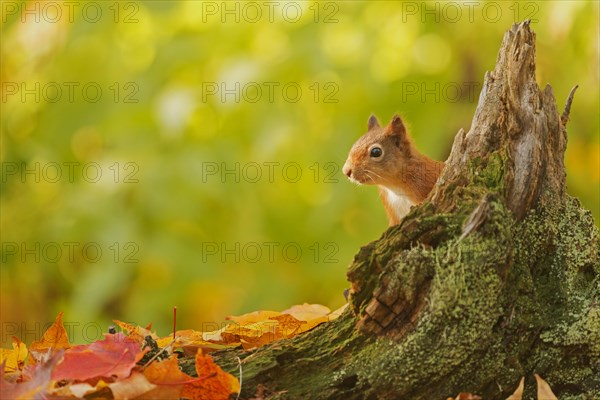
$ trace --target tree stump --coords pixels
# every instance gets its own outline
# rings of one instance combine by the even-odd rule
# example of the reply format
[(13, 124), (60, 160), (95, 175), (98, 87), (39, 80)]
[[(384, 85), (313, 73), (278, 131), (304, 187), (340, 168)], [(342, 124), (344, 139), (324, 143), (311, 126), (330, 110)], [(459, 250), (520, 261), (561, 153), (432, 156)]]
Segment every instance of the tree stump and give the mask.
[(458, 131), (444, 171), (425, 203), (412, 209), (400, 224), (387, 230), (380, 239), (360, 249), (347, 273), (351, 283), (350, 306), (340, 318), (292, 339), (279, 341), (251, 352), (227, 351), (214, 354), (218, 363), (237, 376), (237, 355), (242, 359), (243, 379), (241, 398), (253, 398), (258, 389), (268, 399), (444, 399), (462, 392), (476, 393), (486, 399), (505, 399), (515, 390), (522, 375), (526, 377), (525, 398), (534, 397), (533, 373), (543, 376), (560, 399), (600, 399), (600, 237), (590, 212), (566, 193), (564, 155), (567, 141), (566, 126), (574, 89), (568, 98), (564, 113), (560, 117), (550, 85), (541, 90), (535, 80), (535, 38), (528, 21), (515, 25), (504, 36), (494, 71), (487, 73), (470, 131)]

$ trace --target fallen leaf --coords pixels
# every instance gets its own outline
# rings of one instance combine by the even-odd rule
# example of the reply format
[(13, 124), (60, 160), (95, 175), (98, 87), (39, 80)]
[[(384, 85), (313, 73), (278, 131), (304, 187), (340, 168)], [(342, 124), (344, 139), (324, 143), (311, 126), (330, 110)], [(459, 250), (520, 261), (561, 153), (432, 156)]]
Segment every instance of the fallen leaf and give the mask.
[[(76, 397), (81, 398), (88, 394), (92, 393), (97, 391), (99, 385), (93, 386), (87, 383), (77, 383), (62, 387), (67, 390)], [(105, 382), (101, 381), (103, 385), (99, 386), (105, 386)], [(62, 394), (65, 396), (68, 394)]]
[(192, 330), (182, 330), (176, 332), (176, 340), (173, 341), (172, 335), (156, 340), (159, 347), (163, 348), (170, 345), (172, 349), (183, 349), (186, 355), (195, 355), (198, 349), (201, 348), (205, 351), (209, 352), (237, 346), (236, 343), (230, 345), (225, 343), (219, 344), (207, 341), (204, 338), (204, 333)]
[(52, 376), (52, 380), (75, 380), (84, 381), (89, 379), (103, 377), (110, 378), (114, 376), (118, 379), (122, 379), (128, 377), (132, 369), (143, 356), (145, 352), (140, 350), (140, 344), (129, 338), (121, 332), (114, 334), (106, 334), (104, 340), (85, 345), (74, 346), (65, 352), (63, 361), (54, 369)]
[(105, 391), (109, 391), (108, 386), (103, 380), (99, 380), (94, 386), (89, 383), (85, 382), (79, 383), (73, 383), (61, 386), (56, 387), (48, 391), (52, 398), (56, 397), (60, 398), (73, 397), (82, 398), (89, 395), (94, 394), (94, 397), (97, 399), (99, 394)]
[(293, 316), (289, 314), (283, 314), (278, 316), (273, 317), (270, 319), (277, 321), (276, 330), (277, 336), (283, 338), (288, 338), (292, 337), (296, 335), (302, 331), (302, 326), (307, 324), (306, 321), (299, 320)]
[(233, 376), (225, 372), (218, 366), (214, 362), (211, 356), (203, 354), (200, 348), (196, 355), (195, 365), (199, 378), (194, 382), (186, 384), (180, 396), (198, 400), (229, 400), (231, 395), (240, 392), (240, 386), (238, 380)]
[(24, 360), (26, 359), (28, 352), (26, 345), (17, 337), (13, 336), (12, 345), (13, 349), (0, 349), (0, 364), (5, 363), (5, 373), (12, 373), (22, 371), (24, 366)]
[(321, 305), (304, 303), (305, 304), (293, 306), (281, 313), (273, 311), (259, 311), (237, 316), (229, 316), (225, 318), (233, 322), (233, 323), (217, 331), (204, 333), (201, 338), (230, 345), (236, 345), (241, 344), (246, 350), (262, 346), (279, 339), (290, 338), (338, 317), (346, 307), (336, 310), (335, 314), (331, 312), (329, 308)]
[(538, 374), (534, 374), (536, 380), (537, 386), (537, 399), (540, 400), (557, 400), (557, 397), (555, 396), (547, 382), (541, 378)]
[(330, 321), (332, 321), (338, 318), (348, 307), (349, 303), (347, 303), (342, 306), (328, 315), (329, 322)]
[(275, 316), (281, 315), (281, 312), (269, 311), (257, 311), (249, 313), (238, 316), (228, 316), (224, 319), (230, 320), (240, 325), (247, 325), (267, 320)]
[(155, 399), (180, 398), (181, 392), (185, 383), (195, 379), (180, 370), (178, 364), (176, 355), (167, 360), (159, 362), (153, 362), (144, 370), (144, 374), (150, 383), (155, 384), (155, 388), (144, 395), (145, 399)]
[[(278, 327), (279, 323), (277, 320), (268, 319), (268, 320), (253, 323), (245, 325), (233, 324), (228, 325), (221, 335), (225, 343), (230, 344), (240, 344), (247, 350), (256, 347), (262, 346), (276, 340), (284, 338), (282, 334), (282, 330)], [(288, 315), (287, 318), (294, 318)]]
[(521, 400), (522, 398), (524, 387), (524, 381), (525, 381), (524, 377), (522, 377), (517, 388), (513, 394), (506, 399), (507, 400)]
[(119, 380), (108, 385), (113, 394), (114, 399), (131, 399), (143, 395), (157, 387), (148, 381), (144, 374), (134, 371), (128, 378)]
[(207, 341), (216, 342), (221, 342), (224, 340), (222, 336), (222, 332), (224, 332), (226, 328), (226, 326), (224, 326), (224, 327), (215, 331), (203, 332), (202, 331), (202, 336), (203, 340)]
[(318, 304), (311, 304), (305, 303), (301, 305), (297, 305), (293, 306), (288, 309), (281, 312), (281, 314), (288, 314), (293, 316), (298, 320), (307, 322), (311, 320), (327, 316), (331, 311), (328, 307)]
[(59, 351), (46, 362), (40, 362), (35, 365), (28, 366), (32, 371), (30, 380), (20, 383), (11, 383), (5, 379), (5, 371), (4, 364), (0, 365), (0, 399), (19, 399), (27, 400), (37, 398), (45, 398), (45, 394), (51, 383), (51, 374), (56, 365), (62, 357), (62, 350)]
[(123, 322), (118, 320), (113, 320), (114, 323), (126, 332), (127, 336), (136, 341), (140, 343), (143, 343), (146, 336), (150, 336), (155, 340), (159, 339), (157, 335), (150, 331), (151, 324), (146, 328), (136, 325), (128, 323)]
[(57, 350), (64, 349), (68, 349), (70, 346), (68, 336), (62, 322), (63, 312), (60, 312), (51, 326), (45, 331), (41, 340), (35, 341), (30, 345), (29, 350), (32, 355), (31, 362), (42, 361), (49, 356), (52, 356)]

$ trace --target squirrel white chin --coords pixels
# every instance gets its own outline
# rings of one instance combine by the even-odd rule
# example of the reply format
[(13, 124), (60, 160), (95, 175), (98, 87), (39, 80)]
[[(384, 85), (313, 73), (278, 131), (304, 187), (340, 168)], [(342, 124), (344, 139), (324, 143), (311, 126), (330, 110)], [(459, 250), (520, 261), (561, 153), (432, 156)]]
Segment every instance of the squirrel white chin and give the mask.
[(396, 218), (394, 219), (399, 222), (410, 210), (410, 209), (415, 203), (411, 201), (407, 195), (400, 191), (396, 191), (388, 188), (384, 186), (379, 185), (381, 197), (385, 199), (382, 199), (388, 208), (388, 212), (394, 214)]

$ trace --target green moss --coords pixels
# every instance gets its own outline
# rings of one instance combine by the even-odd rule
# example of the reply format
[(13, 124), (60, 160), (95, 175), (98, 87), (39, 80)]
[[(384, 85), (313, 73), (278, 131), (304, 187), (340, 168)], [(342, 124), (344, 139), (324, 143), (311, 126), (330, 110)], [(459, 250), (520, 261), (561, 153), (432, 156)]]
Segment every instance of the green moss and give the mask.
[[(454, 397), (460, 391), (477, 393), (487, 399), (504, 399), (513, 392), (522, 376), (527, 376), (525, 397), (534, 397), (532, 373), (539, 373), (561, 398), (574, 399), (600, 398), (600, 311), (598, 307), (600, 264), (599, 235), (589, 212), (582, 210), (575, 198), (556, 199), (544, 192), (539, 205), (520, 221), (516, 221), (502, 200), (503, 182), (502, 154), (497, 154), (484, 165), (480, 159), (472, 163), (480, 171), (472, 176), (471, 185), (456, 189), (454, 194), (462, 199), (453, 210), (439, 214), (429, 202), (413, 210), (398, 227), (390, 228), (380, 240), (361, 249), (348, 273), (358, 289), (352, 299), (354, 311), (360, 314), (387, 273), (390, 290), (406, 301), (423, 291), (423, 282), (427, 282), (426, 302), (413, 329), (398, 341), (362, 334), (355, 329), (356, 317), (349, 312), (339, 319), (291, 340), (259, 350), (255, 361), (249, 360), (244, 371), (247, 386), (262, 382), (276, 382), (273, 390), (288, 390), (271, 398), (358, 399), (394, 398), (427, 399)], [(484, 198), (488, 201), (484, 222), (461, 240), (463, 223)]]
[(478, 157), (472, 160), (469, 165), (470, 181), (473, 185), (501, 193), (504, 191), (506, 157), (506, 153), (503, 149), (486, 155), (485, 159)]

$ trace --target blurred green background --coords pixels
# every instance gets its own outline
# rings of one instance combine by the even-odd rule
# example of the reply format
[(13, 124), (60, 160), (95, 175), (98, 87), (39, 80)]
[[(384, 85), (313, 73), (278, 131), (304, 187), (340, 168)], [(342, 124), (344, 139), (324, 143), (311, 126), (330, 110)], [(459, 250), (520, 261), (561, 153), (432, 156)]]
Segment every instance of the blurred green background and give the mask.
[(228, 315), (263, 309), (281, 310), (302, 302), (321, 303), (334, 309), (344, 304), (345, 270), (360, 246), (379, 237), (388, 224), (375, 187), (357, 187), (346, 180), (340, 170), (351, 144), (364, 132), (371, 111), (386, 123), (396, 111), (403, 115), (420, 150), (435, 158), (445, 160), (457, 130), (469, 128), (485, 72), (492, 69), (504, 33), (515, 21), (532, 18), (537, 37), (537, 74), (539, 85), (552, 84), (560, 111), (571, 87), (580, 84), (572, 109), (566, 158), (569, 191), (600, 219), (600, 175), (598, 51), (598, 2), (572, 1), (469, 3), (371, 1), (250, 3), (185, 1), (36, 3), (2, 1), (1, 224), (1, 311), (3, 347), (14, 333), (30, 343), (59, 311), (63, 311), (74, 341), (96, 340), (114, 318), (145, 325), (151, 321), (161, 336), (171, 332), (173, 306), (178, 305), (178, 327), (210, 331)]

